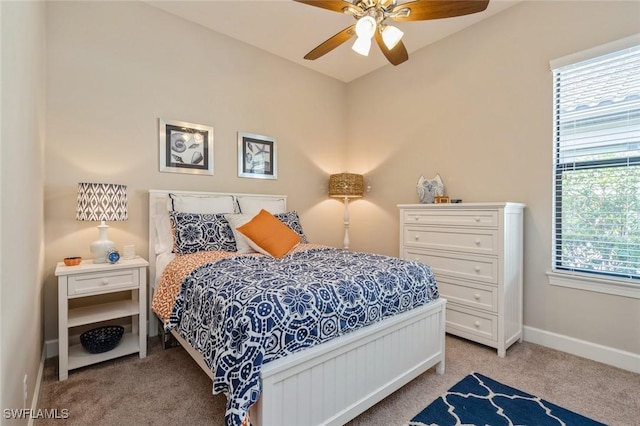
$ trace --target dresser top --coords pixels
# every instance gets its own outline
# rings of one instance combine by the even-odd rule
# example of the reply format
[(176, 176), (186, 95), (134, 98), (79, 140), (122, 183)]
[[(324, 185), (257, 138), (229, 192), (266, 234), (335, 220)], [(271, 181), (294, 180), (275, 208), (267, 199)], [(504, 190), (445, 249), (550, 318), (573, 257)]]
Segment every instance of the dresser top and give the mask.
[(401, 209), (492, 209), (499, 208), (522, 209), (525, 207), (525, 203), (511, 202), (475, 202), (471, 203), (441, 203), (437, 204), (433, 203), (429, 204), (398, 204), (397, 207)]

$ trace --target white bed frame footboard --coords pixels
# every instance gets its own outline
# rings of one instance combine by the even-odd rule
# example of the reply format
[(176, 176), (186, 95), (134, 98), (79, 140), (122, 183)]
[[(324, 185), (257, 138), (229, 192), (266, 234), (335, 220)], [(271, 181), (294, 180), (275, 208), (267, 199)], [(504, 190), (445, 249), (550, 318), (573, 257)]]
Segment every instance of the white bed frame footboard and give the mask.
[(443, 374), (445, 366), (444, 338), (445, 334), (445, 299), (440, 299), (425, 306), (386, 320), (332, 340), (321, 345), (264, 365), (262, 372), (263, 393), (251, 414), (252, 425), (263, 426), (288, 425), (342, 425), (360, 414), (433, 366), (438, 374)]
[[(439, 299), (426, 305), (339, 337), (323, 344), (263, 365), (261, 376), (263, 388), (261, 397), (251, 410), (251, 426), (316, 425), (343, 425), (435, 365), (437, 374), (443, 374), (445, 369), (445, 299)], [(174, 332), (174, 336), (211, 378), (212, 373), (205, 364), (201, 355), (186, 342), (181, 336)]]
[[(440, 298), (423, 306), (336, 338), (325, 343), (263, 365), (261, 376), (263, 388), (260, 399), (251, 409), (251, 422), (253, 426), (268, 426), (343, 425), (435, 365), (437, 374), (443, 374), (445, 369), (445, 299)], [(166, 206), (166, 198), (169, 192), (190, 193), (183, 191), (151, 190), (150, 195), (150, 222), (159, 207)], [(173, 335), (209, 376), (213, 377), (202, 356), (178, 334), (172, 331)], [(150, 264), (153, 262), (153, 247), (155, 232), (150, 223)], [(154, 264), (151, 269), (150, 285), (154, 291), (156, 282)], [(254, 194), (258, 199), (266, 195)], [(151, 313), (150, 320), (156, 316)]]

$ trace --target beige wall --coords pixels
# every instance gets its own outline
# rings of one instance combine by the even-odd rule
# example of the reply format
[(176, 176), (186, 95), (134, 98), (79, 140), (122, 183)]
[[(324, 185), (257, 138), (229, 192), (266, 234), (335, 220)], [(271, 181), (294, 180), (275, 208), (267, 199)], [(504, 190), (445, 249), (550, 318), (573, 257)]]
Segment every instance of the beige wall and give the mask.
[[(551, 227), (551, 77), (548, 60), (632, 34), (639, 29), (639, 2), (526, 2), (411, 55), (410, 61), (398, 67), (387, 67), (346, 85), (137, 2), (97, 2), (49, 3), (47, 11), (47, 130), (45, 204), (46, 255), (45, 260), (45, 339), (56, 339), (57, 314), (54, 264), (66, 255), (89, 256), (88, 245), (98, 235), (94, 224), (74, 221), (76, 184), (85, 180), (123, 183), (129, 185), (130, 220), (111, 224), (110, 236), (118, 245), (134, 243), (139, 253), (146, 254), (147, 228), (146, 191), (151, 188), (281, 193), (290, 195), (290, 207), (300, 210), (305, 228), (312, 241), (340, 247), (342, 239), (342, 205), (325, 197), (327, 174), (346, 170), (365, 173), (372, 192), (351, 204), (351, 248), (394, 255), (398, 254), (398, 203), (416, 202), (415, 183), (421, 173), (430, 178), (439, 171), (451, 196), (469, 201), (525, 201), (525, 325), (640, 354), (638, 300), (548, 286), (545, 274), (550, 265)], [(158, 173), (157, 117), (215, 126), (215, 177)], [(236, 177), (236, 134), (239, 130), (276, 136), (280, 145), (278, 181), (260, 181)]]
[[(2, 69), (0, 85), (2, 89), (0, 156), (0, 291), (2, 295), (0, 299), (0, 409), (23, 409), (23, 377), (27, 373), (28, 401), (32, 400), (42, 352), (43, 327), (42, 308), (43, 227), (43, 158), (45, 134), (45, 85), (45, 10), (44, 3), (0, 1)], [(11, 425), (26, 424), (26, 421), (12, 420)]]
[[(640, 2), (527, 1), (466, 30), (411, 55), (409, 62), (394, 68), (388, 67), (351, 83), (348, 88), (349, 117), (371, 117), (371, 119), (351, 120), (348, 130), (348, 163), (351, 169), (368, 174), (373, 189), (366, 199), (352, 203), (352, 248), (390, 254), (398, 254), (398, 215), (396, 204), (417, 202), (415, 184), (421, 173), (430, 178), (440, 172), (449, 195), (468, 201), (516, 201), (526, 203), (525, 236), (524, 323), (528, 326), (640, 354), (640, 300), (550, 286), (545, 275), (551, 264), (552, 164), (552, 79), (549, 60), (627, 36), (640, 31)], [(380, 94), (381, 86), (386, 88), (384, 96)]]
[[(57, 338), (57, 314), (55, 264), (65, 256), (78, 255), (90, 258), (89, 243), (97, 238), (96, 222), (75, 222), (75, 201), (78, 181), (123, 183), (129, 186), (129, 221), (110, 223), (109, 237), (118, 245), (135, 244), (137, 252), (147, 257), (148, 217), (147, 189), (173, 189), (288, 194), (290, 209), (298, 209), (310, 239), (335, 246), (341, 242), (341, 203), (326, 197), (328, 174), (344, 170), (346, 122), (346, 89), (345, 84), (178, 18), (140, 2), (52, 2), (48, 4), (47, 38), (48, 46), (46, 183), (45, 187), (46, 261), (46, 339)], [(158, 172), (158, 117), (214, 126), (214, 176), (199, 176)], [(278, 180), (237, 178), (237, 131), (270, 135), (278, 140)], [(332, 218), (333, 226), (325, 226), (326, 218)]]

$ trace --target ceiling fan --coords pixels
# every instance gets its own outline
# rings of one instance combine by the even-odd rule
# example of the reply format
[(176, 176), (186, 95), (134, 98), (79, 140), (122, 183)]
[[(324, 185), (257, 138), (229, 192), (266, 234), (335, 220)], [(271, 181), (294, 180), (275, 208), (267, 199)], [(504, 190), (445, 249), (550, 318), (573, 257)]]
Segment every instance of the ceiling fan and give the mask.
[(356, 23), (346, 28), (328, 39), (309, 52), (304, 58), (310, 60), (317, 59), (334, 49), (353, 37), (358, 36), (351, 49), (362, 55), (367, 56), (371, 46), (371, 39), (375, 38), (377, 44), (388, 61), (394, 65), (399, 65), (408, 59), (408, 53), (401, 39), (404, 33), (396, 27), (386, 24), (387, 19), (400, 22), (439, 19), (466, 15), (481, 12), (487, 8), (489, 0), (416, 0), (398, 4), (397, 0), (356, 0), (352, 2), (344, 0), (293, 0), (301, 3), (325, 9), (350, 15), (357, 19)]

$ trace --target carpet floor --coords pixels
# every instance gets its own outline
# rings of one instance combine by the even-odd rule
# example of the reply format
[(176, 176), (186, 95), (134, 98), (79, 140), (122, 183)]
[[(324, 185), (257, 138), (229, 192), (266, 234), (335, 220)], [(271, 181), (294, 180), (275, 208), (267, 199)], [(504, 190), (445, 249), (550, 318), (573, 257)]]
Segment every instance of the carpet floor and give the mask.
[[(526, 392), (548, 400), (583, 415), (610, 425), (637, 425), (640, 418), (640, 375), (526, 342), (514, 344), (508, 351), (506, 358), (499, 358), (494, 350), (456, 337), (446, 336), (446, 374), (438, 375), (431, 369), (350, 422), (349, 426), (379, 426), (404, 425), (424, 408), (463, 378), (474, 371)], [(144, 360), (132, 355), (71, 371), (68, 380), (61, 382), (57, 380), (57, 358), (47, 359), (38, 404), (39, 409), (68, 409), (68, 419), (37, 419), (36, 426), (56, 425), (173, 425), (178, 424), (223, 426), (225, 396), (211, 394), (212, 384), (208, 377), (182, 348), (162, 349), (157, 338), (150, 338), (148, 355)]]

